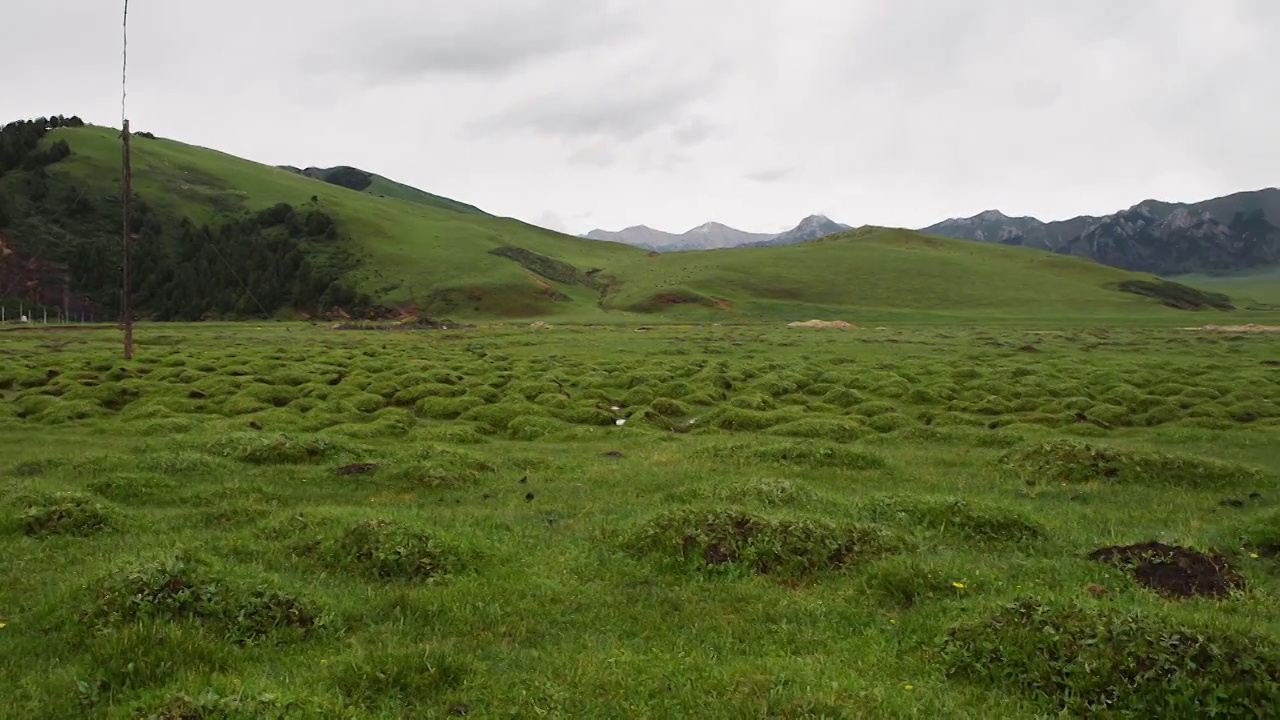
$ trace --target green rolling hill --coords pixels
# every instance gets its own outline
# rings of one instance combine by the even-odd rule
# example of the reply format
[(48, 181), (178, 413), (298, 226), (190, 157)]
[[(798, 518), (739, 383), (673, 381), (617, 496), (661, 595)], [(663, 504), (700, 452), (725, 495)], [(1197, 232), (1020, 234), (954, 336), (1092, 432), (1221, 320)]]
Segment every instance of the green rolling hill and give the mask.
[(477, 207), (448, 198), (426, 192), (379, 175), (348, 166), (341, 166), (330, 168), (316, 168), (312, 167), (301, 169), (290, 166), (278, 166), (282, 169), (370, 195), (400, 199), (419, 204), (466, 214), (489, 215)]
[[(138, 313), (158, 319), (330, 313), (335, 308), (372, 315), (398, 311), (461, 319), (554, 317), (594, 321), (637, 313), (731, 321), (897, 313), (960, 313), (1023, 316), (1045, 313), (1075, 316), (1173, 313), (1158, 300), (1118, 289), (1122, 283), (1155, 279), (1070, 257), (934, 237), (910, 231), (867, 228), (796, 246), (692, 252), (658, 256), (621, 244), (564, 235), (448, 200), (373, 175), (364, 190), (310, 176), (306, 171), (274, 167), (166, 139), (137, 136), (133, 145), (134, 184), (138, 202)], [(0, 233), (11, 253), (7, 295), (27, 291), (30, 278), (12, 270), (17, 260), (44, 268), (37, 291), (46, 305), (84, 297), (109, 316), (118, 291), (119, 131), (96, 126), (49, 129), (29, 150), (0, 155)]]

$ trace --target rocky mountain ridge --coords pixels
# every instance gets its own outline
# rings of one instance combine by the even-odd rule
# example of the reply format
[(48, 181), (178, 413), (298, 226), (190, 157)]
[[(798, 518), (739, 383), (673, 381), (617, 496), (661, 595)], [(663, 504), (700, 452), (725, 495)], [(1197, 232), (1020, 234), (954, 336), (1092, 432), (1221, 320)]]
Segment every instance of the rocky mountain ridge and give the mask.
[(1280, 188), (1237, 193), (1195, 203), (1172, 203), (1147, 199), (1125, 210), (1101, 217), (1085, 216), (1047, 223), (1033, 217), (1010, 217), (997, 210), (989, 210), (967, 218), (952, 218), (921, 230), (926, 233), (961, 239), (1035, 248), (1063, 254), (1089, 258), (1113, 267), (1162, 275), (1202, 272), (1231, 272), (1280, 263)]

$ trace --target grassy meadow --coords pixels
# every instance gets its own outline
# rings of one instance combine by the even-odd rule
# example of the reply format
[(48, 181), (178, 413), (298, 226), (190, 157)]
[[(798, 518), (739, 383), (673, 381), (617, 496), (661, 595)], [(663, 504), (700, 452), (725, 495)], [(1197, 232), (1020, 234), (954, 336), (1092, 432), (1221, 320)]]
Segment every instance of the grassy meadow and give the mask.
[(484, 326), (446, 331), (343, 330), (304, 324), (140, 325), (137, 358), (122, 362), (115, 329), (0, 331), (0, 697), (4, 718), (859, 717), (1025, 718), (1106, 713), (1134, 717), (1280, 717), (1280, 339), (1274, 334), (1205, 333), (1178, 328), (952, 323), (837, 330), (755, 325)]

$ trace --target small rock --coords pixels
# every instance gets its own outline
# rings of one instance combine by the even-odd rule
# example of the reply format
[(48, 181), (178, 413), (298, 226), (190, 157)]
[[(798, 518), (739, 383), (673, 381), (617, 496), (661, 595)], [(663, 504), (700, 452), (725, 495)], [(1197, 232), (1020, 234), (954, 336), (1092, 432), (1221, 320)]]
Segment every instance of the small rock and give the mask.
[(450, 714), (454, 716), (464, 716), (468, 714), (469, 710), (468, 706), (464, 704), (454, 705), (450, 710)]
[(530, 502), (534, 500), (535, 496), (532, 492), (530, 492), (526, 494), (525, 498), (526, 502)]
[(263, 425), (259, 422), (255, 420), (249, 423), (249, 427), (254, 430), (259, 430), (257, 431), (263, 430)]

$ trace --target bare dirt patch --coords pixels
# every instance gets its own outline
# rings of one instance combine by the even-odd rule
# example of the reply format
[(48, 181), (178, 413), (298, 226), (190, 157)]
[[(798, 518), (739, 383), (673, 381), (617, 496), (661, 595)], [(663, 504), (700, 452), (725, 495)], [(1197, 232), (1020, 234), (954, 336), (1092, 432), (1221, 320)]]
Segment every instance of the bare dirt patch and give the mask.
[(1231, 333), (1263, 333), (1280, 332), (1280, 326), (1272, 325), (1244, 324), (1246, 325), (1228, 325), (1224, 326), (1216, 325), (1207, 325), (1202, 327), (1192, 328), (1183, 328), (1187, 330), (1206, 332)]
[(818, 328), (841, 329), (855, 329), (858, 327), (845, 321), (825, 321), (816, 319), (807, 321), (789, 323), (787, 327), (794, 328)]
[(1098, 549), (1089, 555), (1090, 559), (1119, 567), (1127, 571), (1141, 584), (1167, 597), (1176, 598), (1207, 597), (1220, 598), (1229, 595), (1232, 590), (1244, 588), (1244, 578), (1221, 556), (1202, 553), (1186, 548), (1154, 542), (1126, 546), (1118, 546)]

